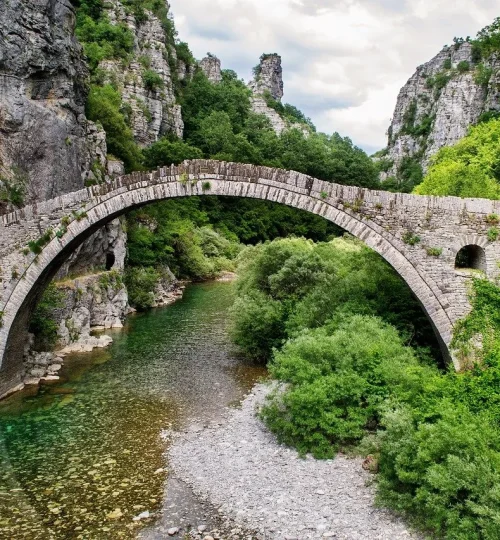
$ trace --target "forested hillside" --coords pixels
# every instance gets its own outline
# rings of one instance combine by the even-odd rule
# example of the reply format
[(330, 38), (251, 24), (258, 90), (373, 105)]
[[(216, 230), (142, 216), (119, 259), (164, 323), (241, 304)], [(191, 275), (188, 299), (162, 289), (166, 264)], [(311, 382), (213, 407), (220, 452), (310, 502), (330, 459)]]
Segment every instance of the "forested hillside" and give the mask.
[[(254, 113), (251, 106), (252, 91), (232, 70), (223, 70), (219, 81), (210, 81), (193, 57), (187, 44), (178, 40), (171, 14), (163, 1), (137, 2), (129, 1), (115, 2), (111, 9), (101, 0), (83, 0), (78, 4), (76, 34), (84, 48), (90, 71), (90, 90), (86, 108), (88, 118), (103, 126), (110, 154), (124, 162), (126, 171), (149, 169), (202, 157), (292, 169), (323, 179), (345, 184), (376, 188), (378, 181), (376, 168), (365, 153), (339, 134), (328, 135), (316, 132), (310, 123), (307, 130), (300, 127), (307, 119), (294, 107), (282, 104), (267, 93), (263, 95), (268, 105), (279, 114), (294, 121), (293, 127), (277, 133), (266, 116)], [(319, 218), (284, 207), (258, 201), (236, 201), (225, 199), (206, 198), (199, 200), (165, 202), (137, 211), (128, 220), (129, 269), (126, 280), (133, 304), (143, 309), (154, 301), (152, 295), (136, 294), (138, 290), (151, 292), (167, 265), (180, 277), (200, 279), (216, 275), (224, 270), (234, 270), (232, 255), (238, 251), (238, 243), (253, 243), (292, 234), (323, 241), (337, 232), (336, 228)], [(158, 98), (169, 111), (180, 111), (183, 129), (160, 128), (154, 131)], [(156, 37), (154, 43), (143, 36), (141, 28), (161, 24), (163, 38)], [(207, 233), (218, 246), (207, 247)], [(162, 58), (158, 59), (155, 48), (161, 50)], [(229, 251), (225, 247), (228, 242), (233, 246)]]

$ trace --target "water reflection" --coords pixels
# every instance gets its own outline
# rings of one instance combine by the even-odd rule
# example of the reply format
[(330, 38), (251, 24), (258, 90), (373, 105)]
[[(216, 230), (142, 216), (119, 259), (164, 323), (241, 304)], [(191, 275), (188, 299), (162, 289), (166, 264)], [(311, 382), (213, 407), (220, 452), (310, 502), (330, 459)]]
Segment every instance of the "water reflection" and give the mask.
[(18, 394), (0, 404), (0, 538), (78, 538), (125, 538), (134, 537), (140, 524), (132, 518), (146, 510), (153, 513), (161, 507), (166, 470), (163, 454), (165, 447), (159, 433), (166, 428), (178, 429), (201, 420), (214, 420), (226, 405), (240, 399), (264, 372), (262, 368), (248, 364), (233, 354), (227, 336), (227, 311), (233, 299), (231, 284), (208, 283), (188, 287), (183, 300), (170, 307), (131, 317), (124, 331), (114, 334), (115, 343), (108, 349), (68, 358), (61, 373), (62, 379), (58, 384), (44, 387), (34, 393)]

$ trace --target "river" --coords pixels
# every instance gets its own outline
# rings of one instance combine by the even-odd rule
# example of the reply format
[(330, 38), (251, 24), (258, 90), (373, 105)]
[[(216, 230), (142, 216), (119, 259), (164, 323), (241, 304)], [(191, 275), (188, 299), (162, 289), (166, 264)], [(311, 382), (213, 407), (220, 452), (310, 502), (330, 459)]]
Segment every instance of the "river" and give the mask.
[[(176, 488), (171, 504), (164, 500), (169, 468), (164, 456), (166, 444), (161, 435), (166, 430), (184, 430), (204, 422), (215, 421), (227, 406), (239, 402), (265, 372), (264, 368), (252, 364), (233, 352), (227, 333), (228, 310), (233, 300), (231, 284), (212, 282), (187, 286), (183, 299), (170, 306), (130, 317), (123, 330), (113, 332), (114, 342), (108, 349), (67, 357), (58, 383), (15, 395), (0, 404), (0, 539), (109, 539), (135, 537), (144, 522), (132, 519), (146, 510), (154, 516), (163, 508), (176, 514), (178, 501), (183, 497)], [(147, 523), (154, 528), (154, 518)]]

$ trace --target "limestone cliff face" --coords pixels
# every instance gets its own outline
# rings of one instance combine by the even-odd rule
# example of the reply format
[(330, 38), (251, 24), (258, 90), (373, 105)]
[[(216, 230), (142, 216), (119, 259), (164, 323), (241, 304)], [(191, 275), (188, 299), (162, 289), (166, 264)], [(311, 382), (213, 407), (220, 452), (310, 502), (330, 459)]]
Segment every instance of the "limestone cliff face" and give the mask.
[(466, 135), (469, 127), (477, 122), (483, 112), (500, 109), (500, 59), (493, 56), (479, 64), (474, 61), (471, 43), (464, 43), (446, 47), (430, 61), (418, 67), (415, 73), (400, 91), (391, 124), (388, 131), (388, 142), (386, 158), (387, 169), (381, 177), (396, 176), (405, 158), (417, 160), (426, 172), (430, 159), (440, 148), (454, 144)]
[(250, 82), (249, 86), (254, 94), (261, 95), (267, 91), (276, 100), (280, 101), (283, 96), (283, 90), (284, 88), (282, 74), (282, 62), (281, 57), (277, 54), (263, 54), (260, 59), (260, 62), (255, 71), (254, 80)]
[(265, 96), (267, 94), (279, 103), (283, 95), (284, 86), (282, 76), (281, 56), (275, 54), (270, 55), (262, 55), (254, 74), (254, 79), (248, 84), (252, 92), (251, 103), (253, 112), (257, 114), (262, 114), (268, 118), (274, 131), (279, 134), (288, 128), (288, 122), (274, 109), (268, 106)]
[[(134, 36), (134, 51), (131, 61), (124, 68), (122, 60), (103, 60), (98, 67), (105, 71), (108, 82), (113, 82), (120, 87), (123, 100), (131, 109), (131, 126), (136, 140), (142, 147), (152, 143), (165, 134), (172, 133), (181, 138), (183, 134), (183, 124), (180, 105), (176, 101), (174, 90), (174, 76), (182, 79), (191, 75), (190, 70), (181, 62), (177, 60), (175, 48), (168, 43), (161, 22), (152, 12), (145, 10), (146, 19), (139, 24), (133, 15), (127, 13), (122, 3), (118, 0), (110, 0), (104, 5), (110, 21), (115, 24), (125, 24)], [(159, 78), (158, 82), (147, 80), (150, 74), (157, 74)]]
[(109, 335), (101, 335), (97, 336), (90, 333), (97, 328), (104, 329), (121, 328), (124, 319), (129, 310), (127, 293), (119, 272), (112, 271), (85, 276), (72, 280), (68, 280), (57, 283), (57, 288), (62, 294), (62, 305), (55, 310), (53, 316), (54, 320), (58, 326), (56, 352), (38, 352), (35, 337), (30, 334), (24, 352), (24, 384), (37, 384), (43, 378), (56, 379), (64, 361), (64, 356), (71, 352), (88, 352), (96, 348), (107, 347), (113, 340)]
[(221, 60), (213, 55), (209, 55), (200, 61), (199, 64), (200, 68), (204, 73), (211, 83), (216, 83), (214, 84), (221, 82), (222, 78), (221, 69)]
[(58, 272), (57, 279), (61, 279), (69, 275), (82, 275), (91, 271), (113, 270), (123, 272), (125, 264), (127, 236), (125, 230), (125, 224), (122, 217), (112, 221), (95, 233), (85, 242), (78, 247), (70, 256)]
[(13, 186), (25, 191), (24, 200), (30, 202), (54, 197), (83, 187), (87, 174), (95, 160), (105, 167), (106, 149), (104, 133), (85, 119), (86, 81), (88, 74), (80, 46), (74, 37), (75, 13), (70, 0), (3, 0), (0, 4), (0, 175), (3, 179), (0, 188), (3, 194), (0, 211), (9, 211), (6, 186)]

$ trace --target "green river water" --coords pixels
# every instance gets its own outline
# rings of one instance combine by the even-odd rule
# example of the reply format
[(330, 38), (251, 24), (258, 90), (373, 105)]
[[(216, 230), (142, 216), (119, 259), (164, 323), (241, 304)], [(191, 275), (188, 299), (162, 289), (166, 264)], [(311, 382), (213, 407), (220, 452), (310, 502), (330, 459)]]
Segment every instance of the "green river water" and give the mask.
[(165, 482), (168, 478), (168, 467), (164, 455), (166, 445), (161, 436), (162, 430), (176, 430), (216, 419), (226, 406), (239, 401), (266, 371), (235, 355), (227, 336), (227, 313), (233, 299), (232, 286), (226, 283), (206, 283), (187, 286), (183, 299), (171, 306), (131, 317), (123, 330), (113, 332), (114, 344), (107, 349), (66, 358), (60, 381), (56, 384), (16, 395), (0, 403), (0, 539), (108, 539), (134, 537), (141, 525), (132, 518), (146, 510), (154, 514), (162, 508)]

